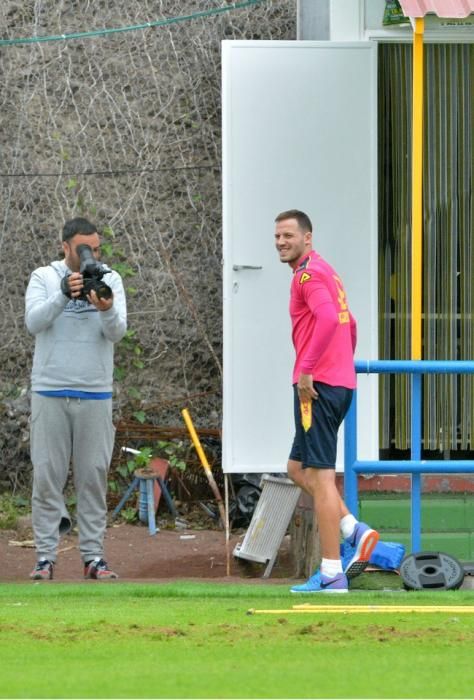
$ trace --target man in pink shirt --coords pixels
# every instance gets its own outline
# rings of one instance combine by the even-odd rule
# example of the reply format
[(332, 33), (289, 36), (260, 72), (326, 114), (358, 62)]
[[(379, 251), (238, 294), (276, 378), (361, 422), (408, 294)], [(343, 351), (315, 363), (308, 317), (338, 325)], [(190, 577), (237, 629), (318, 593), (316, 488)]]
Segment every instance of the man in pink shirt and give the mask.
[[(356, 344), (356, 323), (350, 311), (342, 282), (334, 270), (312, 247), (312, 225), (308, 216), (299, 210), (289, 210), (276, 216), (275, 243), (281, 262), (289, 264), (293, 271), (290, 301), (290, 313), (292, 324), (292, 338), (296, 353), (293, 375), (296, 432), (288, 463), (288, 476), (312, 497), (319, 529), (322, 560), (320, 569), (304, 584), (295, 586), (290, 590), (295, 593), (348, 592), (348, 580), (364, 570), (380, 536), (377, 532), (351, 515), (336, 489), (335, 468), (338, 430), (350, 405), (356, 380), (353, 357)], [(342, 562), (340, 555), (340, 531), (344, 540), (344, 556)]]

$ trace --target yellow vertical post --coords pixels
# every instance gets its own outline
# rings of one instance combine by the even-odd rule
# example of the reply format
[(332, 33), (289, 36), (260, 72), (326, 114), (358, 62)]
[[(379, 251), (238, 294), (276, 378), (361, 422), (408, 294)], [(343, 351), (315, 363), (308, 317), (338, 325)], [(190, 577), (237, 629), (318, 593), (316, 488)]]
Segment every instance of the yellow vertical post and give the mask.
[[(414, 22), (413, 41), (412, 145), (412, 266), (411, 270), (412, 292), (411, 347), (412, 360), (422, 360), (422, 236), (423, 214), (422, 172), (423, 164), (423, 91), (424, 75), (423, 44), (424, 18), (416, 18)], [(418, 551), (420, 547), (421, 513), (421, 504), (422, 476), (418, 474), (411, 474), (411, 534), (413, 551)], [(422, 441), (420, 408), (413, 403), (411, 421), (411, 459), (420, 459)], [(421, 388), (421, 375), (412, 375), (412, 398)]]
[(413, 43), (413, 83), (412, 106), (412, 258), (411, 279), (412, 283), (411, 326), (411, 355), (413, 360), (422, 360), (422, 236), (423, 214), (422, 176), (423, 162), (423, 96), (424, 74), (423, 46), (424, 18), (416, 18), (414, 22)]

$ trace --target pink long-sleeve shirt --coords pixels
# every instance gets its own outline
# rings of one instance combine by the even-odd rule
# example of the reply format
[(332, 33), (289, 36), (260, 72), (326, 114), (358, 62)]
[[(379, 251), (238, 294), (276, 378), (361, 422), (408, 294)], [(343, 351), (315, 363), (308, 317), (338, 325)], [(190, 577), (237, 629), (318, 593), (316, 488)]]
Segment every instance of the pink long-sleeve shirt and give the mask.
[(356, 376), (353, 356), (356, 344), (356, 323), (350, 311), (342, 282), (332, 267), (314, 250), (302, 257), (295, 269), (291, 287), (290, 304), (290, 313), (292, 324), (292, 338), (296, 353), (296, 358), (293, 374), (293, 383), (297, 383), (301, 373), (312, 374), (314, 381), (318, 381), (334, 386), (341, 386), (352, 389), (356, 387)]

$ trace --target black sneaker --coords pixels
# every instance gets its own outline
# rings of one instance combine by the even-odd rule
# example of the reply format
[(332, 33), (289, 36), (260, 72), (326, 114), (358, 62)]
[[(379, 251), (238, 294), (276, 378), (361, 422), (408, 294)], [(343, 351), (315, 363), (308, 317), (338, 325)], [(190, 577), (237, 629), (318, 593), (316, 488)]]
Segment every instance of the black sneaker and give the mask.
[(53, 579), (53, 573), (54, 563), (46, 559), (42, 558), (37, 563), (30, 575), (31, 580), (49, 580)]
[(95, 559), (85, 564), (84, 571), (84, 578), (88, 579), (105, 580), (116, 579), (119, 577), (116, 573), (109, 569), (107, 563), (102, 558), (96, 557)]

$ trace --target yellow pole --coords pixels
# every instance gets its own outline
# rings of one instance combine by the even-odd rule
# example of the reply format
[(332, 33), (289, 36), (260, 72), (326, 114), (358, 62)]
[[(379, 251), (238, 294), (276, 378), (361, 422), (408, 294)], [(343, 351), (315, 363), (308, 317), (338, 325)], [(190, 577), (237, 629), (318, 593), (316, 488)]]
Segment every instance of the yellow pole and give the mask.
[(195, 429), (190, 415), (188, 409), (183, 409), (181, 412), (186, 425), (190, 434), (193, 443), (200, 460), (202, 466), (207, 473), (211, 473), (211, 469), (197, 434)]
[(226, 575), (230, 577), (230, 534), (228, 512), (228, 502), (227, 481), (225, 481), (226, 495), (226, 501), (224, 506), (220, 492), (205, 454), (194, 426), (188, 409), (183, 409), (181, 412), (191, 438), (211, 488), (217, 501), (222, 525), (225, 531), (226, 567)]
[(413, 45), (413, 83), (412, 106), (412, 259), (411, 278), (412, 282), (411, 331), (411, 355), (413, 360), (422, 360), (422, 236), (423, 214), (422, 174), (423, 164), (423, 92), (424, 72), (423, 49), (424, 18), (416, 18), (414, 22)]
[(369, 606), (365, 605), (334, 606), (330, 605), (308, 605), (307, 607), (303, 607), (296, 606), (290, 609), (251, 609), (247, 610), (247, 615), (264, 614), (306, 614), (311, 613), (344, 614), (393, 613), (434, 613), (438, 614), (441, 613), (456, 614), (460, 613), (467, 614), (474, 614), (474, 606), (470, 605), (437, 606), (431, 605), (422, 606), (420, 605), (407, 606), (397, 605), (390, 606), (382, 605)]
[(183, 409), (181, 412), (195, 448), (209, 483), (217, 501), (223, 527), (225, 527), (226, 519), (225, 511), (223, 501), (206, 456), (203, 449), (189, 413), (188, 409)]

